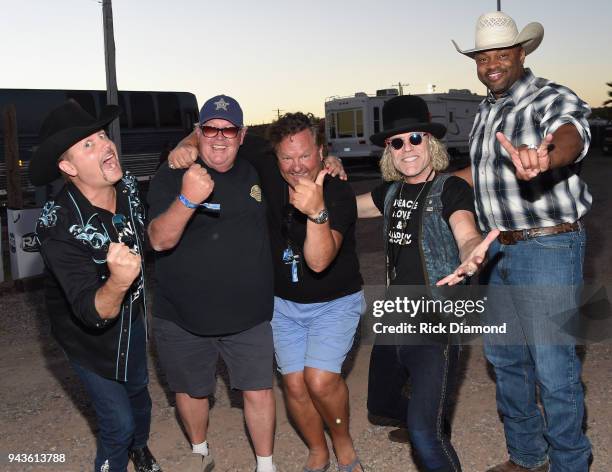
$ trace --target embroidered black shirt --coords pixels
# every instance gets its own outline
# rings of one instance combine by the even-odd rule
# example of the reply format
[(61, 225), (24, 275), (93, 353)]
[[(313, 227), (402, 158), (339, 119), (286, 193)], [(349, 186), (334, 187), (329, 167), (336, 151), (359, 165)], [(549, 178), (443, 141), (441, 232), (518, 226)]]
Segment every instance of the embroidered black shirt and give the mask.
[(144, 212), (138, 196), (135, 179), (127, 174), (117, 185), (117, 213), (125, 216), (123, 227), (118, 230), (112, 222), (113, 214), (105, 210), (93, 206), (73, 184), (66, 184), (53, 201), (48, 201), (43, 208), (36, 229), (40, 245), (40, 250), (46, 266), (45, 299), (48, 313), (50, 317), (52, 333), (70, 359), (104, 377), (125, 381), (129, 360), (131, 327), (145, 311), (144, 304), (144, 280), (142, 271), (124, 298), (119, 314), (115, 319), (101, 319), (95, 307), (95, 296), (97, 291), (107, 280), (109, 273), (106, 263), (106, 256), (110, 242), (117, 242), (121, 235), (128, 235), (135, 250), (142, 253), (144, 248)]

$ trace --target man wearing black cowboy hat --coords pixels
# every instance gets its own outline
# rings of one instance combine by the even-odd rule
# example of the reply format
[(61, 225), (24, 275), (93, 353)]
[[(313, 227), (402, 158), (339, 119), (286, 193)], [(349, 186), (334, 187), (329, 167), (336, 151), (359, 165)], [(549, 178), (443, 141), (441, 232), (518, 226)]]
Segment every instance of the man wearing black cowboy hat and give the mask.
[(144, 248), (144, 214), (134, 177), (123, 174), (115, 146), (103, 129), (120, 114), (117, 106), (106, 106), (97, 120), (71, 99), (52, 111), (44, 121), (41, 130), (41, 143), (32, 157), (29, 168), (30, 179), (34, 185), (44, 185), (63, 175), (66, 183), (54, 199), (45, 203), (37, 224), (37, 232), (48, 275), (45, 284), (45, 294), (52, 332), (89, 394), (95, 409), (99, 428), (95, 470), (103, 472), (125, 471), (130, 456), (137, 472), (161, 471), (147, 446), (151, 414), (146, 355), (146, 315), (142, 252)]
[[(440, 173), (448, 166), (448, 154), (440, 140), (447, 131), (442, 124), (430, 122), (427, 104), (422, 98), (415, 96), (400, 96), (387, 101), (383, 108), (384, 130), (370, 137), (373, 143), (385, 148), (380, 163), (384, 182), (370, 192), (357, 197), (358, 215), (365, 218), (384, 216), (383, 233), (389, 291), (389, 297), (418, 299), (422, 296), (428, 297), (433, 286), (458, 284), (474, 274), (483, 264), (488, 246), (497, 235), (495, 230), (484, 241), (475, 223), (472, 192), (468, 184), (460, 177)], [(368, 408), (372, 414), (386, 416), (396, 407), (401, 412), (402, 399), (399, 391), (409, 375), (411, 396), (404, 419), (413, 448), (424, 469), (429, 472), (454, 472), (460, 470), (459, 459), (451, 443), (448, 429), (450, 401), (457, 382), (459, 346), (453, 345), (449, 334), (401, 337), (402, 346), (374, 345), (370, 368)], [(412, 319), (419, 328), (427, 314), (417, 312)], [(384, 344), (397, 342), (397, 338), (389, 338)], [(390, 384), (398, 387), (395, 392), (389, 390)], [(432, 321), (439, 321), (435, 315)]]
[[(474, 60), (478, 77), (487, 88), (488, 96), (481, 104), (472, 129), (470, 144), (476, 213), (482, 230), (500, 229), (500, 237), (491, 246), (491, 261), (481, 280), (489, 285), (489, 318), (507, 321), (508, 334), (502, 338), (485, 334), (485, 353), (496, 374), (497, 406), (503, 420), (509, 460), (491, 468), (487, 472), (549, 471), (554, 472), (587, 472), (591, 450), (590, 443), (583, 431), (584, 393), (580, 378), (581, 362), (575, 351), (575, 338), (564, 329), (577, 314), (586, 240), (582, 217), (590, 210), (592, 198), (586, 184), (579, 176), (580, 163), (587, 153), (591, 139), (587, 117), (590, 112), (588, 105), (566, 87), (536, 76), (524, 65), (525, 57), (536, 49), (543, 39), (544, 29), (539, 22), (528, 23), (520, 33), (513, 19), (502, 11), (482, 14), (477, 21), (475, 48), (468, 50), (455, 49)], [(536, 385), (544, 416), (538, 406)]]

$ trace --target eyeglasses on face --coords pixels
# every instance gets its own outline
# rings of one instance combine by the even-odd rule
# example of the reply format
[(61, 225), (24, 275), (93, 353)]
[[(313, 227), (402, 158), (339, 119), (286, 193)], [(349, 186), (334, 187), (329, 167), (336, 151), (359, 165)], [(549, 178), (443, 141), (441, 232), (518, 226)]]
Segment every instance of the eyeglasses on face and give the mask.
[[(412, 146), (416, 146), (420, 145), (423, 141), (423, 137), (429, 133), (421, 132), (413, 132), (408, 136), (408, 141)], [(386, 144), (391, 146), (394, 150), (400, 150), (404, 147), (405, 143), (404, 139), (397, 137), (395, 138), (386, 140)]]
[(222, 136), (229, 139), (234, 138), (237, 136), (241, 128), (233, 126), (233, 127), (218, 128), (216, 127), (205, 125), (200, 125), (196, 125), (199, 127), (203, 135), (208, 138), (213, 138), (217, 136), (221, 131)]

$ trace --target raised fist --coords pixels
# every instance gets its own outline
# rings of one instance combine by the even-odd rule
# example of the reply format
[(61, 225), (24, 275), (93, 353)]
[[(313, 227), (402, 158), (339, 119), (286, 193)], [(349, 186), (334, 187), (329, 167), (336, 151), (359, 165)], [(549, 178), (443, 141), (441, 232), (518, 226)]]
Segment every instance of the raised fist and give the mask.
[(124, 244), (111, 242), (109, 248), (107, 255), (107, 265), (110, 272), (110, 277), (115, 283), (123, 288), (129, 288), (133, 282), (138, 276), (141, 270), (141, 256), (133, 252)]
[(181, 193), (190, 201), (194, 203), (200, 203), (207, 199), (213, 191), (214, 183), (209, 173), (200, 164), (192, 164), (183, 176), (182, 182)]

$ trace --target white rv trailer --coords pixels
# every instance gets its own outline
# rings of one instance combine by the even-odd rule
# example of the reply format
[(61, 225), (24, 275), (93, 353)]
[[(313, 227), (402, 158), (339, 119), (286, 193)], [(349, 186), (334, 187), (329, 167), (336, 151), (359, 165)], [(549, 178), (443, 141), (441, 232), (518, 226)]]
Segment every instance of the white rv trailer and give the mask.
[[(369, 137), (383, 129), (382, 108), (386, 101), (398, 95), (398, 89), (381, 89), (371, 96), (361, 91), (350, 97), (331, 97), (325, 101), (326, 139), (330, 153), (342, 158), (355, 157), (378, 159), (384, 149), (370, 143)], [(477, 95), (466, 89), (450, 89), (448, 93), (417, 94), (427, 102), (432, 121), (444, 124), (447, 128), (447, 133), (443, 140), (451, 154), (467, 153), (469, 135), (479, 104), (485, 97)]]

